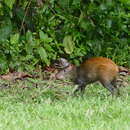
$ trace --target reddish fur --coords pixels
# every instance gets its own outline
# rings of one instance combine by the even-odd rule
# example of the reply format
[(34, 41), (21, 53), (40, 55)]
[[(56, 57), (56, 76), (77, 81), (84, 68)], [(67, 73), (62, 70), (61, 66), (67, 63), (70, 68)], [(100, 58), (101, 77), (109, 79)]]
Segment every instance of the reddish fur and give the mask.
[(117, 75), (119, 71), (117, 65), (111, 60), (106, 58), (100, 57), (95, 57), (88, 59), (86, 62), (80, 65), (80, 70), (83, 71), (82, 73), (89, 75), (94, 81), (99, 80), (103, 82), (108, 80), (111, 81), (115, 78), (116, 78)]
[(76, 70), (77, 70), (75, 83), (77, 83), (79, 85), (77, 89), (74, 91), (74, 95), (76, 94), (79, 89), (81, 89), (82, 96), (84, 94), (85, 86), (88, 84), (98, 81), (100, 81), (105, 88), (111, 92), (111, 93), (113, 97), (114, 93), (113, 87), (117, 89), (118, 95), (119, 93), (120, 95), (119, 90), (116, 83), (116, 76), (117, 76), (119, 71), (118, 68), (115, 63), (111, 60), (106, 58), (100, 57), (95, 57), (88, 59), (85, 63), (81, 64)]

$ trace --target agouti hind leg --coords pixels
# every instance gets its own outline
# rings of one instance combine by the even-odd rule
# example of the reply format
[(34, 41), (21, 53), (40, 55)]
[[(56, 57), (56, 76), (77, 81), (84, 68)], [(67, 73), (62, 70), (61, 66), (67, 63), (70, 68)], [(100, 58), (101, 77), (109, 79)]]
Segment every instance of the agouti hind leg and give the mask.
[(117, 94), (120, 95), (120, 93), (119, 89), (117, 85), (117, 81), (115, 79), (114, 81), (113, 79), (112, 84), (117, 91)]
[(113, 87), (109, 81), (105, 82), (102, 82), (103, 86), (109, 91), (110, 91), (113, 98), (114, 94), (114, 90)]

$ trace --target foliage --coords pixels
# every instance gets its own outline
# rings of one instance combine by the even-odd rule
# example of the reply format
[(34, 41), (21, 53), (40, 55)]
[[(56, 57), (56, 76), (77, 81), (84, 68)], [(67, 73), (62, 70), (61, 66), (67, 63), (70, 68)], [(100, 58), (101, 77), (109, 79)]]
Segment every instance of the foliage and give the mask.
[(22, 70), (25, 69), (32, 72), (34, 67), (41, 65), (46, 65), (48, 66), (55, 60), (59, 57), (64, 57), (75, 63), (77, 65), (89, 57), (96, 56), (105, 56), (110, 58), (115, 61), (119, 65), (123, 65), (129, 67), (130, 63), (129, 55), (130, 49), (129, 43), (130, 43), (129, 33), (128, 29), (130, 25), (130, 0), (108, 0), (104, 1), (88, 0), (89, 1), (81, 0), (37, 0), (26, 0), (22, 1), (14, 0), (4, 0), (0, 2), (0, 63), (0, 67), (1, 73), (7, 72), (11, 69), (15, 70), (16, 69)]

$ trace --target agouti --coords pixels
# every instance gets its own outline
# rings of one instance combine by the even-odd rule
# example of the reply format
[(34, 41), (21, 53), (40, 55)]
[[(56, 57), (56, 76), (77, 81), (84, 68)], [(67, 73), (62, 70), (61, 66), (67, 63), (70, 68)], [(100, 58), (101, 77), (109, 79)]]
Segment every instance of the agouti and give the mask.
[(90, 58), (85, 62), (78, 67), (71, 65), (59, 72), (56, 76), (57, 79), (62, 79), (66, 75), (71, 77), (76, 84), (78, 84), (78, 88), (74, 91), (74, 96), (81, 88), (81, 92), (82, 96), (83, 96), (85, 89), (86, 85), (90, 84), (91, 83), (95, 83), (93, 82), (99, 81), (105, 88), (111, 92), (112, 96), (114, 95), (114, 89), (115, 87), (119, 95), (119, 90), (116, 83), (116, 78), (118, 74), (119, 70), (117, 65), (111, 60), (107, 58), (101, 57), (92, 57), (94, 58)]

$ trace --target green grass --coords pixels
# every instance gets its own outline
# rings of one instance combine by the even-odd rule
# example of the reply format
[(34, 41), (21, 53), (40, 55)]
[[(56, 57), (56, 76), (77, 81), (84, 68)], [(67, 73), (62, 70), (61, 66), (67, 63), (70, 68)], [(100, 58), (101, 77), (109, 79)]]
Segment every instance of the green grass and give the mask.
[(86, 89), (85, 93), (84, 98), (78, 97), (72, 97), (71, 94), (75, 89), (74, 85), (69, 84), (65, 82), (56, 82), (49, 81), (51, 82), (45, 81), (37, 80), (32, 82), (37, 83), (37, 89), (35, 84), (28, 81), (18, 81), (17, 83), (5, 82), (1, 81), (0, 86), (1, 84), (0, 91), (0, 130), (129, 130), (130, 128), (130, 87), (129, 85), (125, 87), (120, 88), (121, 92), (121, 97), (115, 96), (112, 100), (111, 96), (106, 96), (110, 93), (99, 84), (89, 85)]

